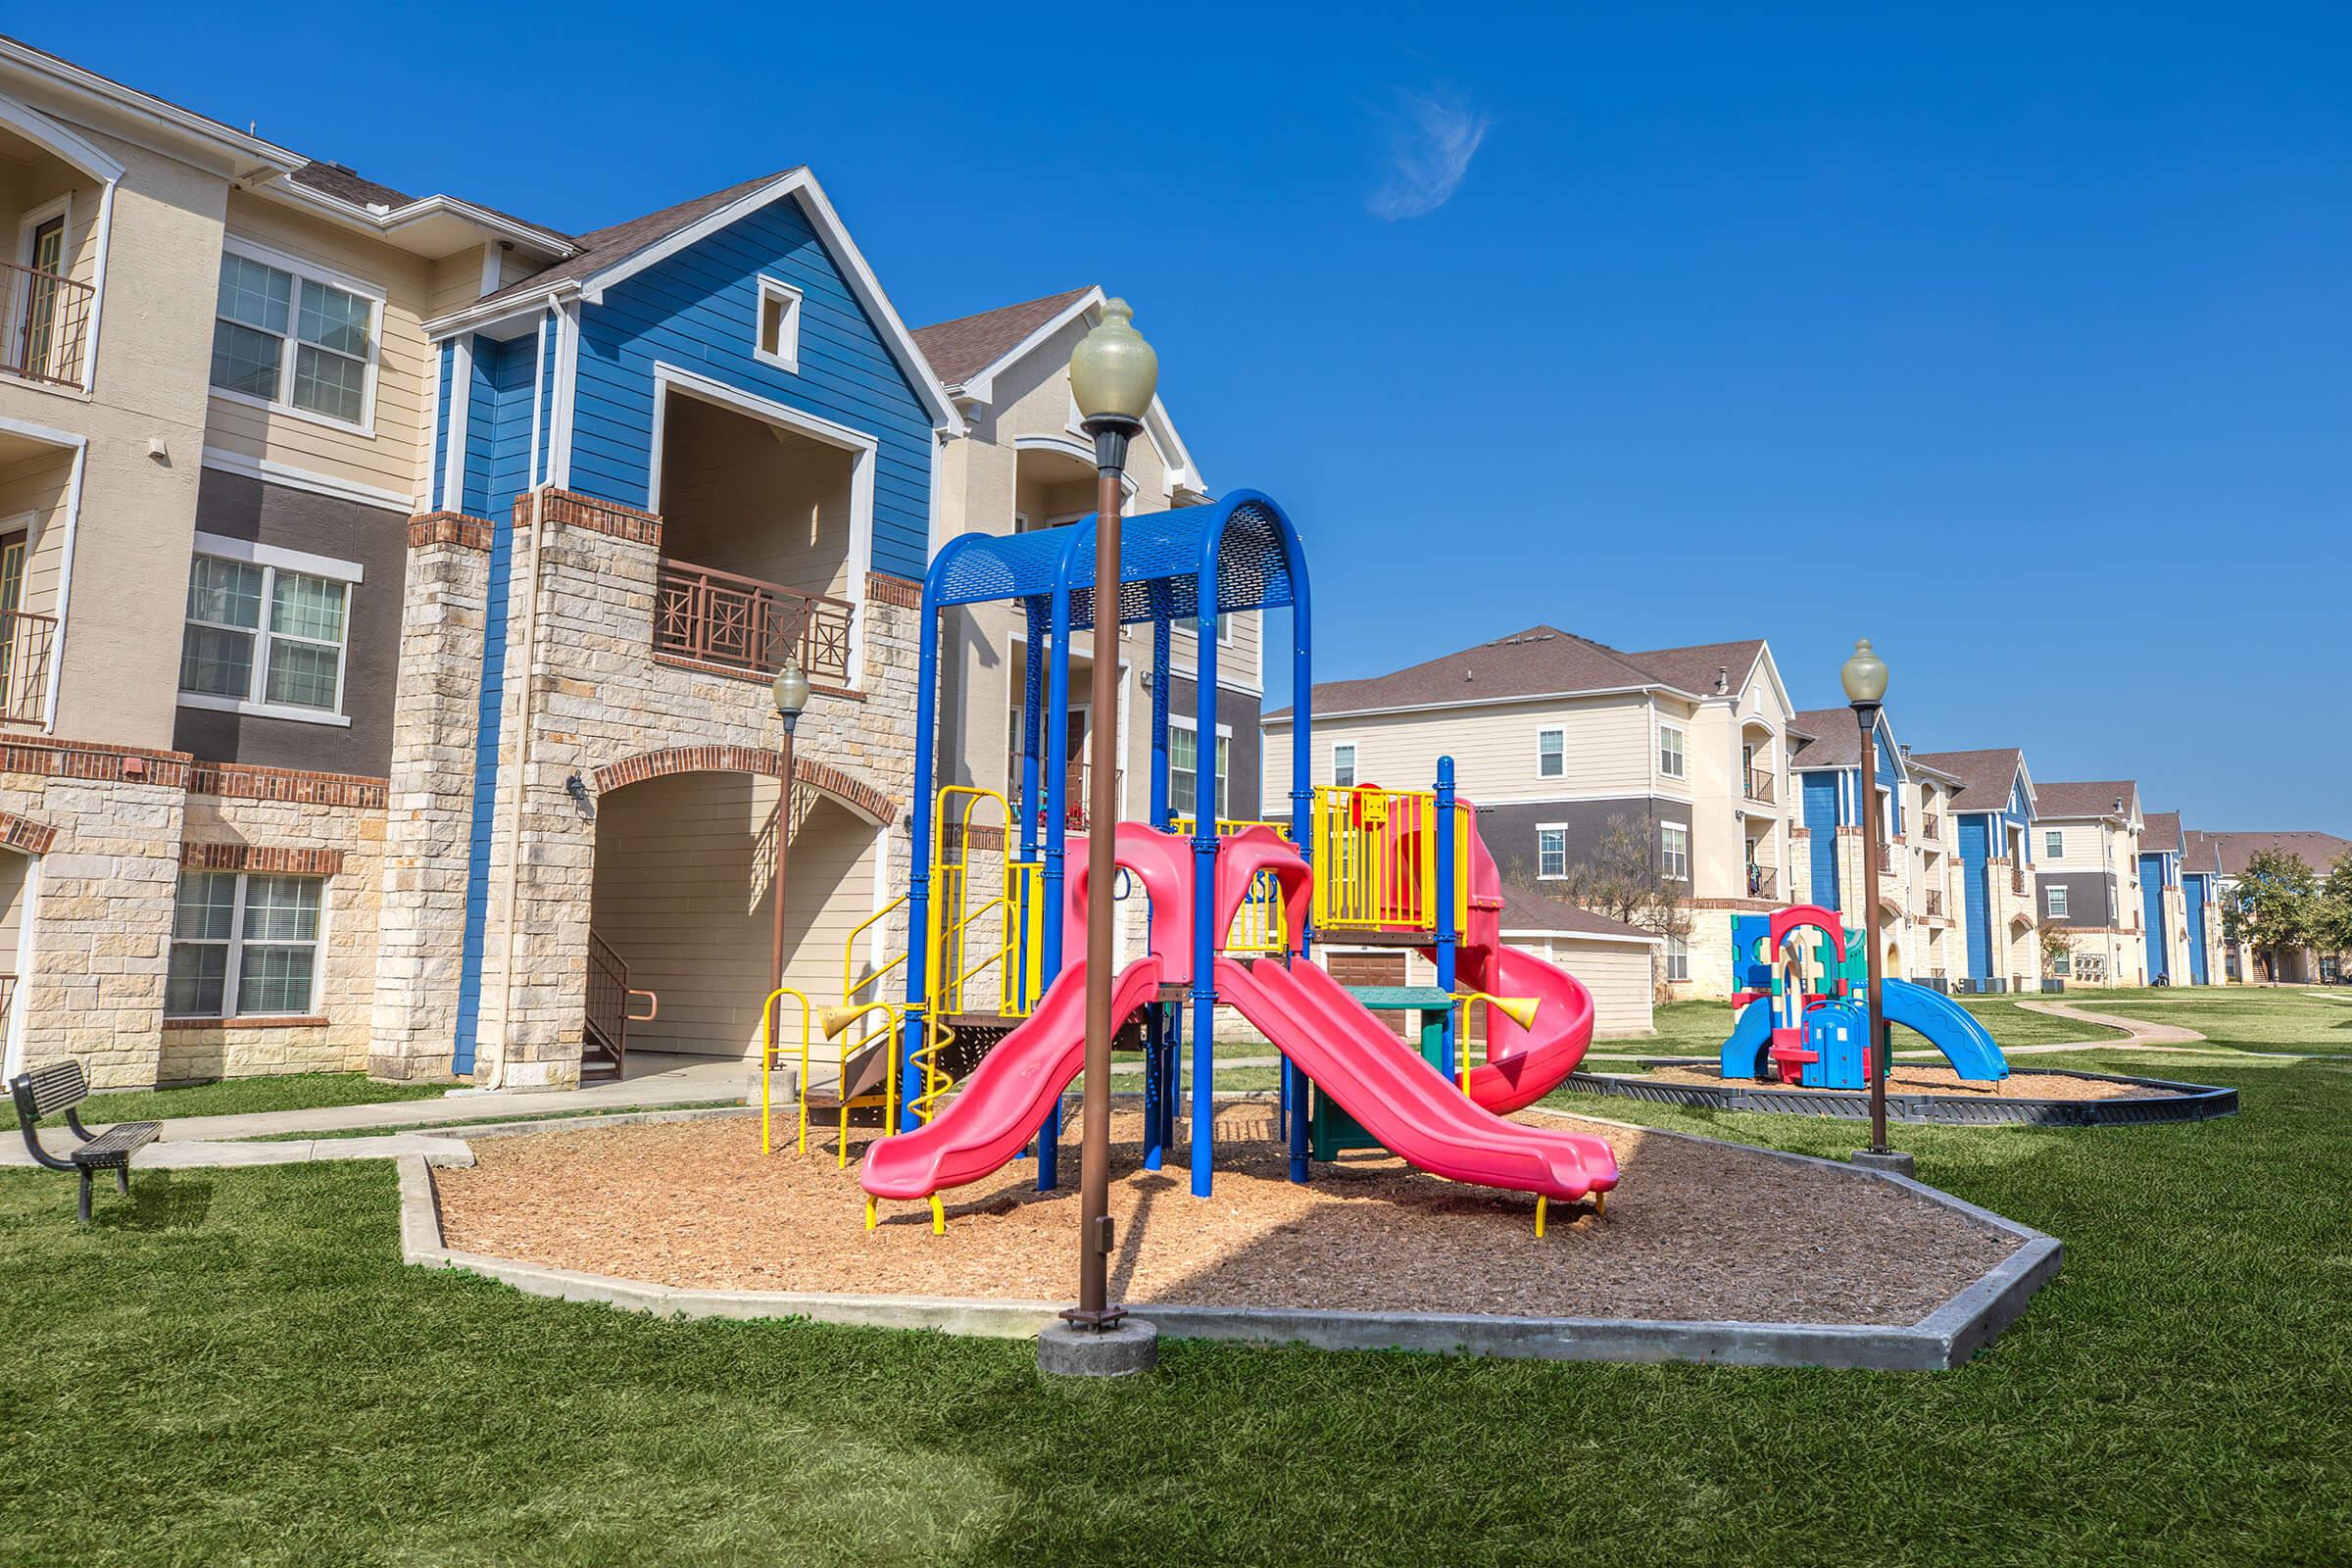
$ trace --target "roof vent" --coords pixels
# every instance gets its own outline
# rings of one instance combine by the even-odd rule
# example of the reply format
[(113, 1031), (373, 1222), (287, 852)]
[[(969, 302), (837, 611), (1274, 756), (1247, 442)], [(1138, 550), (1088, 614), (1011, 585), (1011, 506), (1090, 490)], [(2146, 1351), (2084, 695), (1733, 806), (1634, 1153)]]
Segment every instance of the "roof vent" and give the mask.
[(1907, 743), (1900, 743), (1897, 748), (1901, 756), (1906, 760), (1910, 759), (1912, 755), (1912, 746)]
[(1728, 665), (1719, 665), (1716, 672), (1714, 690), (1718, 695), (1728, 693), (1730, 687)]
[(1468, 667), (1465, 667), (1464, 678), (1466, 682), (1474, 681), (1475, 678), (1474, 671)]

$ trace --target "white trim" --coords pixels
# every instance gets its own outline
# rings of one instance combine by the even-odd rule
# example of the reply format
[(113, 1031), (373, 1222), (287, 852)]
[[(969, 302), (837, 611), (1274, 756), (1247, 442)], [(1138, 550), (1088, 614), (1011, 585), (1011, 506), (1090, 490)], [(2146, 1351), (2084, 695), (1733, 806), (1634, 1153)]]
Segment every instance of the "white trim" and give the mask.
[(478, 286), (479, 294), (485, 297), (496, 292), (503, 286), (501, 249), (496, 240), (486, 240), (482, 247), (482, 261)]
[(958, 390), (969, 401), (984, 406), (993, 400), (995, 376), (1049, 340), (1074, 320), (1105, 303), (1104, 293), (1098, 284), (1089, 288), (1075, 301), (1035, 329), (1017, 344), (960, 384)]
[[(1536, 758), (1535, 776), (1539, 779), (1565, 779), (1567, 775), (1566, 726), (1559, 724), (1539, 724), (1536, 733)], [(1555, 773), (1546, 773), (1544, 767), (1544, 737), (1556, 734), (1560, 739), (1560, 770)]]
[(79, 513), (88, 455), (88, 437), (0, 415), (0, 430), (72, 451), (71, 471), (61, 508), (65, 515), (56, 609), (57, 630), (44, 696), (42, 734), (54, 733), (57, 722), (57, 707), (66, 652)]
[(437, 500), (438, 510), (464, 512), (465, 466), (472, 369), (472, 346), (470, 336), (456, 339), (451, 349), (450, 383), (451, 395), (449, 416), (444, 438), (442, 491)]
[(300, 707), (218, 696), (204, 693), (179, 692), (175, 696), (176, 707), (231, 712), (240, 714), (348, 728), (353, 722), (348, 715)]
[[(656, 362), (650, 369), (655, 401), (650, 444), (647, 511), (662, 512), (662, 456), (667, 395), (671, 392), (727, 408), (851, 452), (854, 456), (851, 489), (848, 600), (862, 608), (871, 564), (878, 437), (663, 362)], [(865, 643), (864, 614), (850, 616), (848, 677), (852, 689), (861, 688)]]
[(543, 449), (546, 433), (543, 427), (543, 411), (547, 405), (547, 389), (551, 371), (548, 350), (550, 346), (546, 317), (542, 316), (539, 325), (532, 334), (533, 375), (531, 394), (531, 422), (526, 466), (526, 488), (536, 489), (541, 483)]
[[(1569, 702), (1607, 697), (1647, 696), (1663, 693), (1696, 701), (1697, 697), (1661, 681), (1639, 685), (1483, 698), (1329, 711), (1317, 710), (1314, 716), (1317, 724), (1339, 719), (1399, 715), (1535, 704)], [(1264, 718), (1263, 723), (1273, 726), (1289, 726), (1293, 713), (1288, 710)]]
[[(11, 94), (0, 93), (0, 124), (9, 127), (101, 183), (110, 184), (120, 180), (126, 169), (94, 143)], [(0, 40), (0, 56), (18, 52), (10, 40)]]
[(43, 856), (26, 854), (27, 864), (19, 897), (19, 938), (15, 958), (17, 985), (5, 1030), (5, 1046), (0, 1048), (0, 1076), (12, 1077), (23, 1069), (24, 1022), (28, 1010), (25, 1000), (31, 986), (38, 956), (37, 928)]
[(94, 391), (100, 331), (107, 289), (107, 275), (111, 247), (111, 227), (119, 180), (109, 179), (102, 187), (94, 240), (93, 276), (94, 290), (85, 328), (82, 385), (85, 392)]
[(805, 215), (892, 351), (934, 415), (934, 427), (961, 435), (967, 426), (811, 172), (804, 167), (788, 172), (582, 280), (581, 295), (589, 304), (601, 304), (609, 288), (784, 198), (797, 198)]
[[(1565, 822), (1538, 822), (1535, 826), (1538, 840), (1536, 873), (1538, 882), (1565, 880), (1569, 870), (1569, 824)], [(1543, 870), (1543, 834), (1555, 831), (1560, 834), (1561, 871), (1548, 873)]]
[[(289, 273), (297, 285), (288, 303), (289, 317), (280, 353), (278, 397), (267, 399), (210, 384), (208, 352), (208, 395), (373, 440), (380, 378), (382, 339), (388, 293), (384, 287), (235, 234), (223, 234), (221, 253)], [(292, 403), (294, 368), (303, 340), (299, 330), (302, 285), (313, 282), (359, 297), (368, 303), (368, 351), (363, 361), (362, 416), (354, 422)], [(341, 359), (351, 359), (340, 351), (313, 343), (312, 347)], [(268, 329), (237, 323), (266, 334)], [(214, 321), (222, 319), (216, 309)]]
[[(1067, 456), (1083, 463), (1092, 470), (1096, 466), (1095, 452), (1091, 446), (1083, 442), (1053, 434), (1031, 434), (1014, 436), (1012, 446), (1016, 456), (1016, 484), (1018, 479), (1017, 455), (1024, 451), (1043, 451)], [(1139, 484), (1127, 470), (1121, 470), (1122, 493), (1125, 501), (1132, 502), (1139, 493)], [(1048, 518), (1044, 526), (1052, 526), (1092, 515), (1092, 512), (1078, 512)], [(1130, 514), (1123, 505), (1122, 515)]]
[(199, 530), (193, 534), (193, 553), (254, 564), (270, 566), (351, 583), (364, 581), (364, 568), (360, 564)]
[[(1354, 788), (1358, 786), (1361, 760), (1359, 743), (1352, 741), (1335, 741), (1331, 743), (1327, 776), (1331, 779), (1333, 788)], [(1338, 781), (1337, 751), (1344, 746), (1350, 751), (1349, 780), (1344, 785)]]
[(209, 445), (201, 449), (201, 466), (288, 487), (405, 514), (414, 508), (414, 496)]
[[(752, 357), (759, 362), (790, 373), (799, 374), (798, 343), (805, 295), (801, 288), (762, 272), (755, 280), (756, 294)], [(763, 343), (767, 308), (771, 298), (780, 298), (787, 303), (779, 320), (778, 347), (771, 352)]]
[(1665, 939), (1653, 934), (1630, 934), (1602, 933), (1563, 928), (1508, 928), (1498, 931), (1503, 938), (1544, 938), (1555, 941), (1575, 941), (1616, 943), (1631, 945), (1661, 946)]
[(577, 361), (580, 330), (579, 305), (576, 298), (559, 302), (552, 294), (547, 303), (557, 321), (557, 352), (554, 400), (550, 411), (554, 427), (550, 444), (547, 483), (557, 488), (568, 488), (576, 394)]
[[(1661, 780), (1674, 780), (1690, 788), (1690, 736), (1687, 724), (1670, 722), (1660, 715), (1655, 727), (1657, 753), (1654, 762)], [(1679, 771), (1670, 771), (1664, 766), (1667, 751), (1664, 742), (1670, 732), (1678, 742), (1675, 754)]]

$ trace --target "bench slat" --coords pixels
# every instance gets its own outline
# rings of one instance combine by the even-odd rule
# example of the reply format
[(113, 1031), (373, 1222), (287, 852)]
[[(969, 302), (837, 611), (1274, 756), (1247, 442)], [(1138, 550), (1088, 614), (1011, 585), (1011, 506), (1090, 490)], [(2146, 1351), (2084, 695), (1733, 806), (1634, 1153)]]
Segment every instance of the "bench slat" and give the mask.
[(153, 1142), (160, 1136), (161, 1124), (156, 1122), (128, 1122), (112, 1126), (71, 1152), (71, 1158), (79, 1166), (105, 1168), (127, 1164), (129, 1155), (136, 1150)]
[(46, 1116), (74, 1105), (88, 1098), (90, 1091), (86, 1075), (79, 1062), (65, 1061), (30, 1070), (20, 1075), (12, 1086), (21, 1112), (28, 1112), (34, 1116)]

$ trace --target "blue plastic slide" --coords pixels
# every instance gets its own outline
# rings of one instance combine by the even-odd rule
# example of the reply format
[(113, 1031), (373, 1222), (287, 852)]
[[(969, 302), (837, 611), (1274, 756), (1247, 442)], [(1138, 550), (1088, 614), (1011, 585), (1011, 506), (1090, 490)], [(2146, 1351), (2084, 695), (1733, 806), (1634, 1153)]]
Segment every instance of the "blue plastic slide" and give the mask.
[(1884, 1008), (1887, 1021), (1912, 1028), (1942, 1052), (1959, 1078), (1975, 1081), (1997, 1081), (2008, 1077), (2008, 1066), (1992, 1037), (1971, 1013), (1944, 994), (1905, 981), (1889, 978), (1883, 982)]
[(1726, 1079), (1756, 1079), (1766, 1072), (1765, 1054), (1770, 1046), (1773, 1003), (1770, 998), (1761, 998), (1742, 1007), (1737, 1016), (1734, 1030), (1722, 1049), (1720, 1063), (1720, 1075)]

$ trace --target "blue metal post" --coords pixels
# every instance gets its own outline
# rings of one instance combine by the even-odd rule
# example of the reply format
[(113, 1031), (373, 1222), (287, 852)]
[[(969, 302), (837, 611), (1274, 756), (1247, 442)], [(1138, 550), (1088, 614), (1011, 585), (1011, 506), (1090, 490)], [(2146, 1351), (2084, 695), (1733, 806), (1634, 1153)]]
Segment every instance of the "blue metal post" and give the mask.
[(918, 682), (914, 715), (915, 749), (908, 826), (910, 842), (904, 1028), (900, 1045), (899, 1079), (900, 1087), (899, 1131), (911, 1131), (918, 1123), (912, 1107), (915, 1097), (915, 1054), (924, 1043), (927, 1025), (927, 945), (931, 825), (938, 662), (938, 610), (931, 585), (927, 581), (921, 603)]
[(1154, 829), (1165, 832), (1170, 823), (1168, 763), (1169, 695), (1172, 638), (1170, 620), (1170, 597), (1164, 580), (1151, 584), (1151, 602), (1154, 613), (1152, 687), (1150, 821)]
[[(1040, 745), (1043, 716), (1046, 612), (1041, 601), (1033, 596), (1024, 601), (1026, 627), (1019, 797), (1017, 807), (1020, 813), (1020, 859), (1025, 863), (1036, 864), (1040, 851)], [(1039, 999), (1029, 994), (1030, 925), (1023, 917), (1018, 945), (1021, 963), (1016, 989), (1025, 1010)], [(1034, 896), (1043, 897), (1042, 888)]]
[[(1311, 783), (1312, 728), (1311, 622), (1308, 580), (1301, 552), (1290, 561), (1293, 593), (1294, 699), (1292, 796), (1293, 840), (1301, 857), (1311, 861), (1314, 852), (1311, 836), (1313, 788)], [(1293, 1182), (1305, 1183), (1309, 1174), (1309, 1148), (1304, 1076), (1286, 1057), (1283, 1070), (1291, 1103), (1289, 1134), (1290, 1172)], [(1298, 932), (1299, 953), (1305, 956), (1312, 931)]]
[(1216, 859), (1218, 848), (1215, 808), (1216, 662), (1217, 650), (1216, 540), (1211, 538), (1203, 554), (1203, 565), (1197, 580), (1196, 665), (1195, 872), (1194, 947), (1191, 1190), (1196, 1197), (1211, 1197), (1214, 1107), (1214, 961), (1219, 933), (1214, 928)]
[[(1070, 604), (1066, 575), (1053, 596), (1050, 681), (1045, 718), (1047, 750), (1046, 808), (1043, 883), (1045, 951), (1041, 969), (1050, 982), (1062, 968), (1066, 808)], [(1038, 1136), (1038, 1190), (1047, 1192), (1056, 1187), (1060, 1103), (1058, 1098), (1047, 1113)]]
[(1165, 1134), (1163, 1129), (1164, 1088), (1162, 1083), (1165, 1067), (1163, 1049), (1165, 1009), (1154, 1004), (1146, 1008), (1145, 1047), (1145, 1089), (1144, 1169), (1158, 1170), (1163, 1166)]
[[(1454, 760), (1448, 755), (1438, 760), (1435, 799), (1436, 864), (1435, 957), (1438, 987), (1450, 996), (1455, 990), (1458, 933), (1455, 921), (1455, 883), (1462, 869), (1455, 863), (1456, 816)], [(1441, 1068), (1450, 1082), (1457, 1078), (1455, 1024), (1455, 1008), (1447, 1006), (1441, 1029)]]

